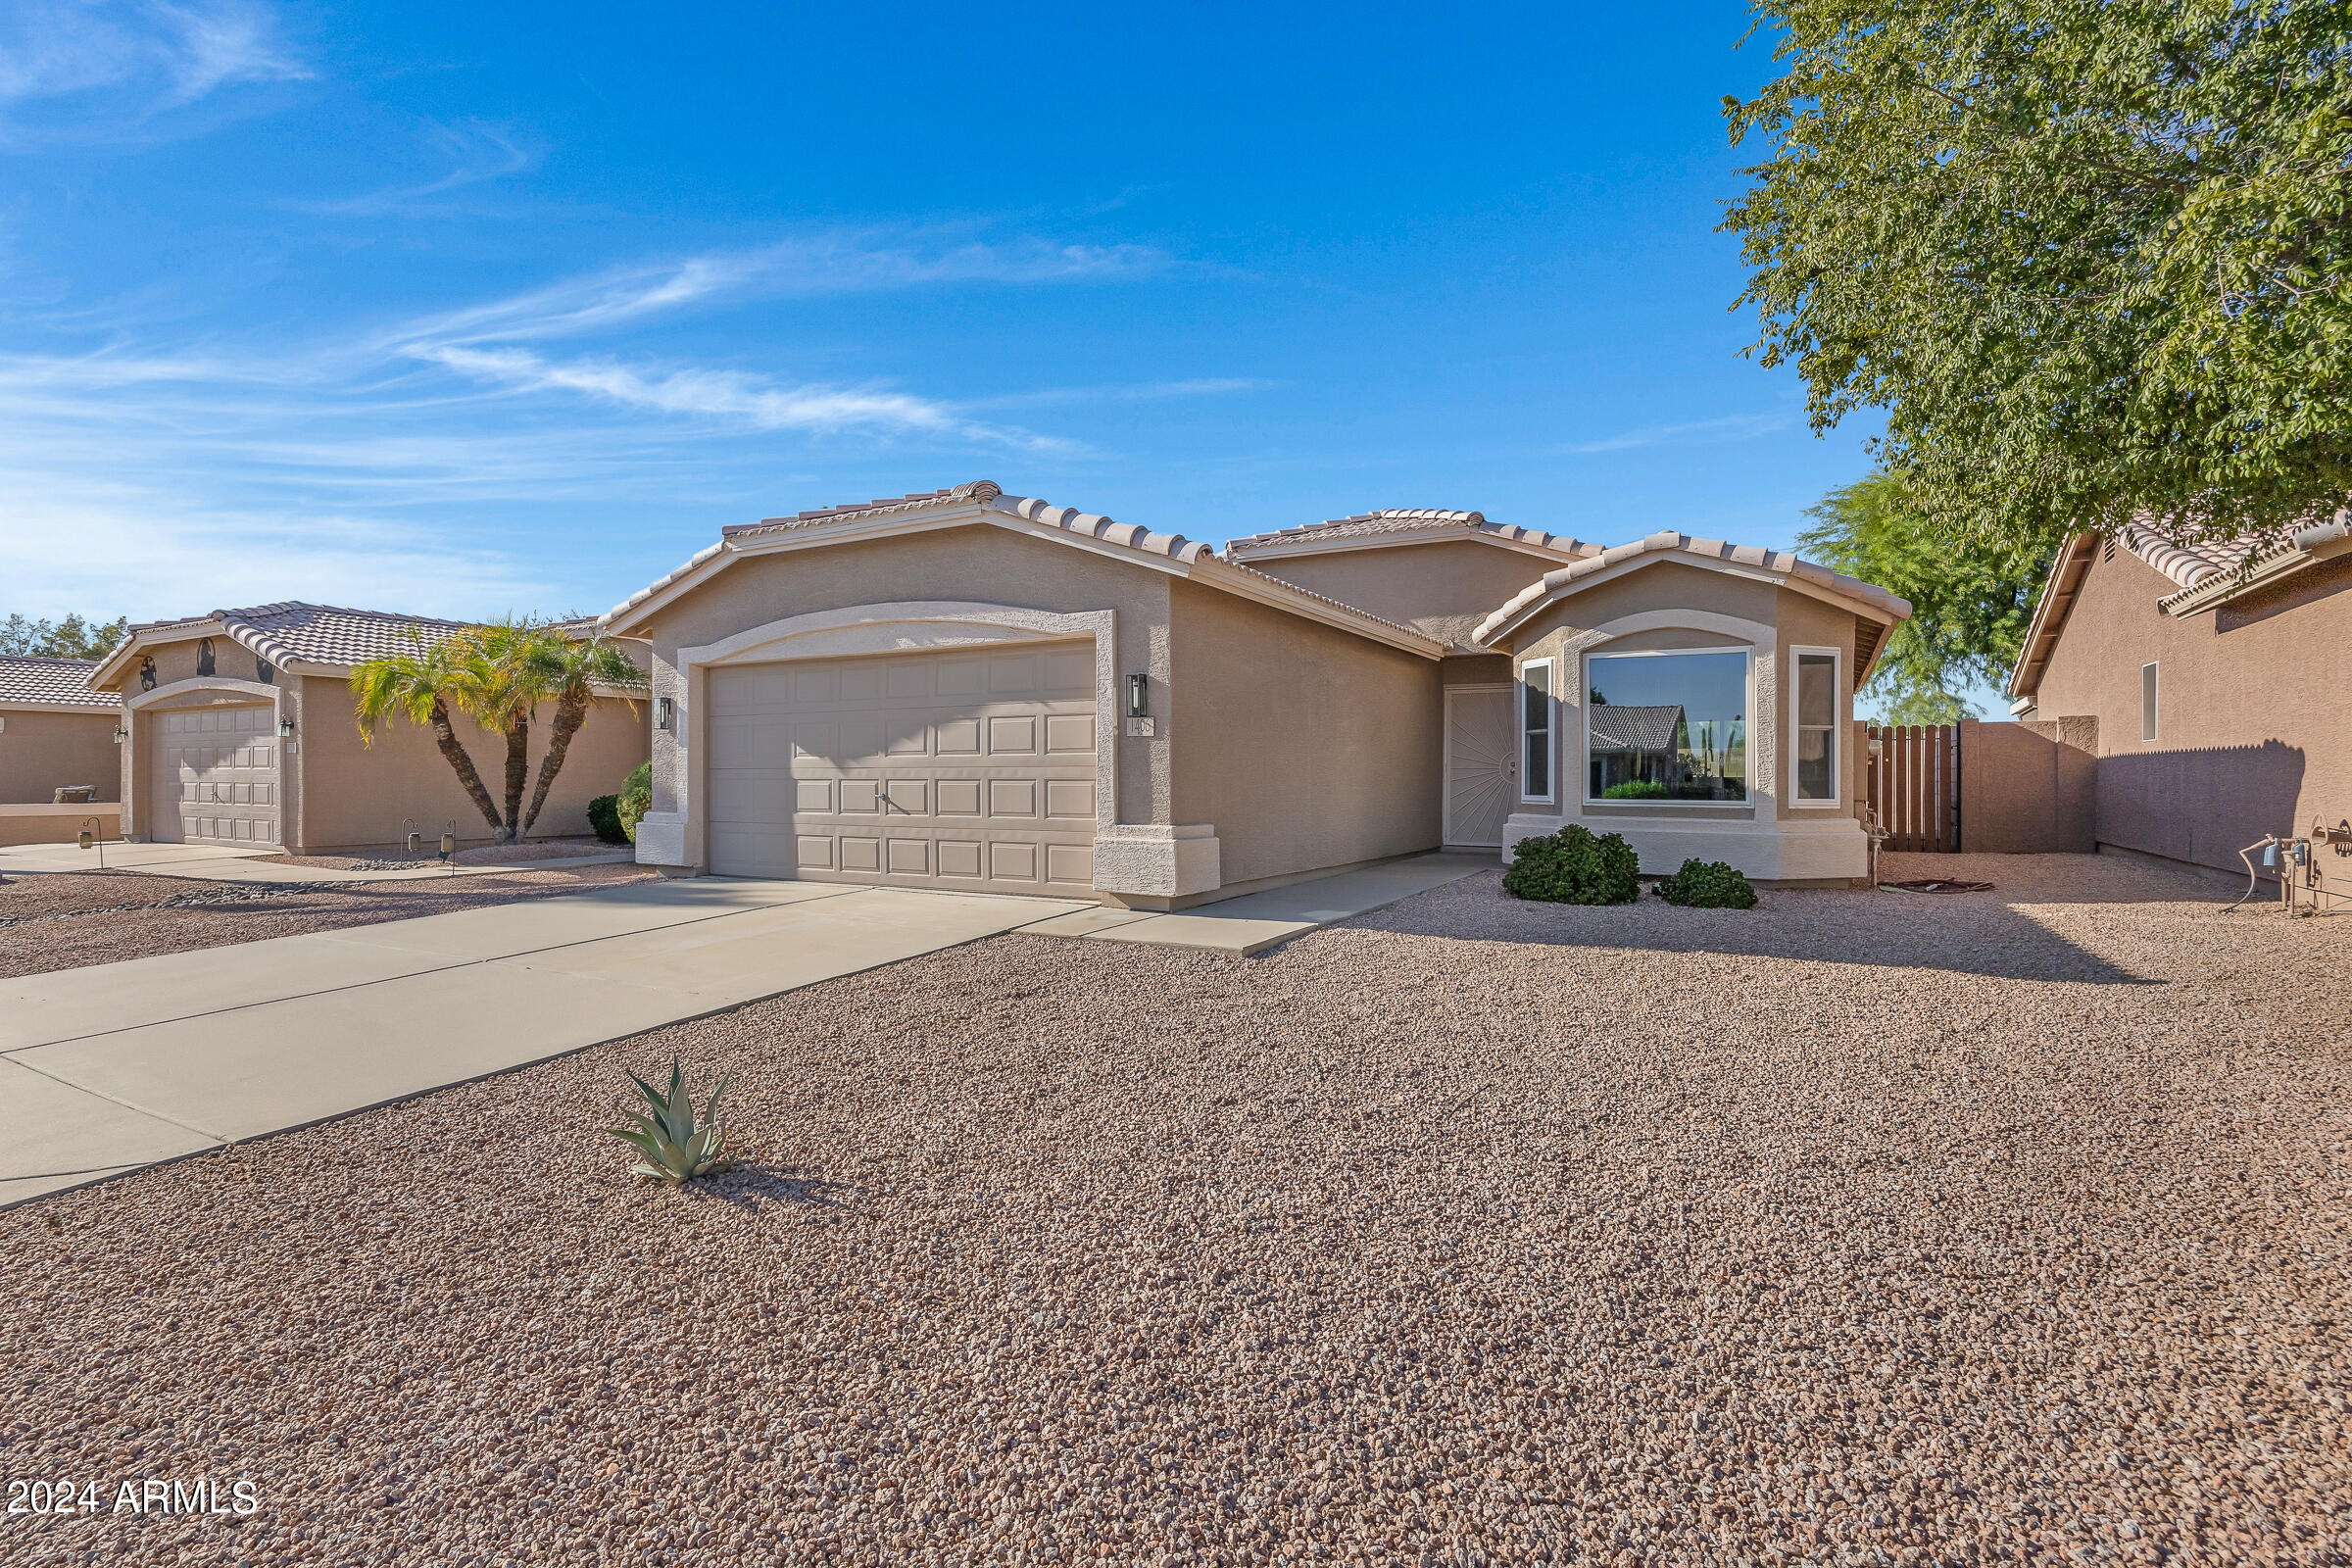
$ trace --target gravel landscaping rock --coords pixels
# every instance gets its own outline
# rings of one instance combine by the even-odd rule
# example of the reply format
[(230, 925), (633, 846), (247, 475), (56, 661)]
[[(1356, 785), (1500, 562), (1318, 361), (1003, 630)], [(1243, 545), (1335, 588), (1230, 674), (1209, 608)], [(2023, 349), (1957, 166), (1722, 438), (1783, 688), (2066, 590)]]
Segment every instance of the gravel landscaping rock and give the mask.
[[(251, 1479), (254, 1516), (0, 1518), (10, 1563), (1481, 1562), (2327, 1563), (2352, 1552), (2346, 1331), (2352, 922), (2220, 914), (2212, 887), (2112, 861), (1942, 858), (1931, 870), (1999, 883), (1984, 896), (1767, 892), (1754, 911), (1520, 906), (1484, 874), (1250, 959), (1005, 936), (0, 1214), (11, 1291), (0, 1310), (0, 1446), (10, 1477)], [(600, 1133), (674, 1051), (700, 1088), (726, 1071), (743, 1169), (679, 1193), (630, 1182), (625, 1145)]]
[(123, 872), (13, 876), (0, 890), (0, 977), (30, 974), (309, 932), (356, 926), (565, 893), (616, 882), (643, 880), (657, 874), (626, 862), (566, 869), (411, 882), (253, 884), (216, 883)]
[[(613, 846), (592, 838), (535, 840), (517, 844), (484, 844), (457, 851), (455, 860), (465, 865), (514, 863), (627, 853), (627, 846)], [(326, 869), (351, 870), (411, 869), (439, 863), (438, 835), (427, 835), (428, 852), (415, 858), (397, 850), (378, 857), (280, 855), (256, 858), (256, 864), (288, 864)]]

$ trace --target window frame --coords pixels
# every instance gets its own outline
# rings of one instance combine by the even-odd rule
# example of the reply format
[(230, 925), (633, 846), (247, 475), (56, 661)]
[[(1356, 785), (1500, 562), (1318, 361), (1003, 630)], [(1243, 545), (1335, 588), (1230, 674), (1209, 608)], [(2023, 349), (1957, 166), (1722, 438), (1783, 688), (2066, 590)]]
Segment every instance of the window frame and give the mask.
[[(1556, 656), (1525, 661), (1520, 667), (1516, 683), (1519, 697), (1518, 726), (1520, 741), (1519, 800), (1525, 803), (1554, 805), (1560, 798), (1557, 775), (1558, 748), (1558, 670), (1561, 662)], [(1528, 673), (1541, 667), (1547, 675), (1544, 696), (1544, 729), (1537, 730), (1529, 726)], [(1544, 746), (1546, 792), (1541, 795), (1527, 793), (1527, 780), (1534, 776), (1532, 761), (1534, 744), (1540, 737)]]
[[(1843, 690), (1842, 650), (1834, 647), (1794, 645), (1789, 648), (1789, 679), (1788, 700), (1789, 721), (1788, 801), (1792, 808), (1837, 809), (1843, 805), (1844, 793), (1842, 733), (1846, 726), (1839, 718)], [(1806, 656), (1826, 656), (1831, 660), (1833, 715), (1830, 725), (1832, 794), (1823, 800), (1802, 797), (1799, 771), (1802, 731), (1808, 727), (1802, 723), (1801, 699), (1801, 660)]]
[[(1627, 650), (1611, 653), (1603, 647), (1587, 652), (1582, 664), (1584, 701), (1579, 710), (1588, 713), (1580, 761), (1580, 798), (1585, 806), (1621, 809), (1697, 810), (1720, 812), (1726, 809), (1753, 808), (1758, 801), (1754, 779), (1742, 777), (1748, 793), (1740, 801), (1699, 801), (1655, 799), (1612, 800), (1591, 796), (1590, 693), (1594, 681), (1592, 666), (1595, 660), (1701, 655), (1739, 655), (1744, 662), (1744, 699), (1746, 715), (1755, 713), (1756, 645), (1750, 644)], [(1741, 719), (1749, 725), (1747, 736), (1752, 740), (1755, 728), (1751, 717)]]
[(2160, 734), (2162, 699), (2161, 694), (2160, 661), (2148, 661), (2141, 665), (2141, 744), (2157, 744)]

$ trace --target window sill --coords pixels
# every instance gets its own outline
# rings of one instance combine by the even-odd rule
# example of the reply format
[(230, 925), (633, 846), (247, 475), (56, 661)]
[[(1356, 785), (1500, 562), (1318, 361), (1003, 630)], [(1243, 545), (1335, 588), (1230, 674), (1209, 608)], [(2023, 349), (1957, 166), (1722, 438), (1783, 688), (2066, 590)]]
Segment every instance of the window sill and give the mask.
[(1663, 801), (1588, 801), (1582, 804), (1581, 814), (1593, 817), (1693, 817), (1704, 819), (1748, 820), (1756, 815), (1754, 803), (1677, 802)]

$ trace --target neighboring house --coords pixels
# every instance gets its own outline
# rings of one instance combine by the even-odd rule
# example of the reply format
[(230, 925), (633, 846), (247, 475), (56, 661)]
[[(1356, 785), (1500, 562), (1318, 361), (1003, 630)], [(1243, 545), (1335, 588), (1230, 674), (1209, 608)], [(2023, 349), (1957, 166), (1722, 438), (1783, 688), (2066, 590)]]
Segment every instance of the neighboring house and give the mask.
[(96, 813), (52, 804), (60, 787), (93, 786), (99, 803), (118, 800), (119, 763), (114, 739), (121, 712), (118, 698), (90, 690), (87, 680), (97, 663), (84, 660), (0, 656), (0, 844), (50, 842), (74, 838), (88, 815), (98, 815), (106, 837), (113, 837), (114, 808)]
[[(1763, 878), (1842, 879), (1866, 873), (1866, 848), (1852, 813), (1851, 697), (1904, 602), (1783, 554), (1662, 535), (1615, 551), (1490, 523), (1475, 513), (1390, 512), (1236, 540), (1224, 558), (1205, 544), (1010, 495), (989, 482), (747, 523), (605, 616), (608, 630), (650, 642), (656, 698), (655, 810), (639, 824), (638, 858), (676, 870), (1077, 896), (1166, 909), (1447, 844), (1493, 848), (1576, 818), (1627, 832), (1655, 872), (1705, 847)], [(1563, 661), (1592, 663), (1629, 652), (1653, 662), (1635, 684), (1709, 704), (1738, 689), (1710, 755), (1723, 800), (1585, 804), (1554, 789), (1561, 773), (1584, 779), (1582, 681), (1555, 678)], [(1802, 713), (1780, 695), (1796, 682), (1805, 690)]]
[[(140, 625), (89, 675), (89, 687), (122, 696), (126, 740), (119, 756), (124, 837), (148, 841), (273, 845), (294, 853), (343, 852), (399, 845), (407, 821), (433, 840), (453, 821), (461, 842), (481, 842), (491, 831), (425, 729), (398, 717), (378, 726), (371, 745), (362, 741), (348, 681), (355, 664), (461, 632), (464, 623), (413, 615), (286, 602)], [(647, 754), (648, 706), (601, 698), (572, 745), (531, 837), (574, 836), (590, 832), (585, 807), (591, 797), (613, 793)], [(458, 715), (454, 727), (495, 800), (502, 797), (505, 741)], [(531, 761), (533, 784), (553, 705), (534, 726)]]
[[(2114, 541), (2081, 533), (2059, 552), (2008, 687), (2019, 718), (2065, 723), (2095, 756), (2093, 829), (2098, 845), (2242, 872), (2238, 850), (2268, 835), (2301, 836), (2352, 813), (2352, 510), (2296, 531), (2222, 544), (2179, 545), (2146, 520), (2128, 527)], [(2323, 848), (2319, 866), (2331, 887), (2352, 893), (2352, 860)]]

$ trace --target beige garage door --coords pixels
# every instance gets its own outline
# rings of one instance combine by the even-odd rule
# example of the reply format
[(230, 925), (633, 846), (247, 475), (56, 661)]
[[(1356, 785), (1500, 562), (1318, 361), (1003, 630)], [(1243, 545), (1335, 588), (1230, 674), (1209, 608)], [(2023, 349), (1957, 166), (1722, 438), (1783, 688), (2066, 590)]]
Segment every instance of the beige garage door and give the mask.
[(1097, 804), (1095, 653), (1090, 643), (725, 666), (710, 674), (708, 762), (710, 863), (716, 873), (1016, 893), (1091, 893)]
[(278, 749), (273, 707), (266, 705), (169, 710), (155, 715), (150, 733), (156, 743), (151, 765), (152, 838), (167, 842), (280, 843)]

